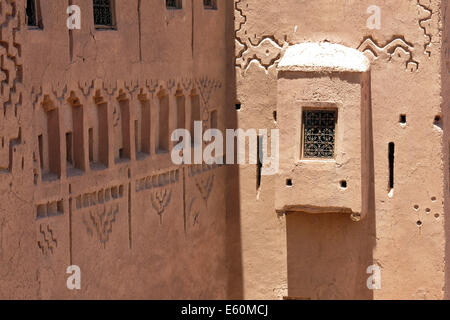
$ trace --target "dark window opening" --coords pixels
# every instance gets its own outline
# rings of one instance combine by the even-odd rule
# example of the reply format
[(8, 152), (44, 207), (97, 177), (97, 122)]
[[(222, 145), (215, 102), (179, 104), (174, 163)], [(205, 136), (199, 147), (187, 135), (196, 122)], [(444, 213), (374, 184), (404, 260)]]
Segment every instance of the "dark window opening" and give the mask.
[(67, 163), (71, 166), (73, 166), (74, 163), (73, 158), (73, 136), (72, 132), (67, 132), (66, 135), (66, 157)]
[(241, 105), (242, 104), (239, 103), (235, 104), (235, 107), (237, 111), (240, 111), (241, 109)]
[(193, 144), (198, 141), (195, 141), (195, 122), (201, 122), (201, 115), (200, 96), (195, 93), (191, 95), (191, 138), (192, 144)]
[(97, 29), (106, 28), (111, 28), (115, 26), (114, 4), (114, 0), (93, 0), (94, 22)]
[(392, 190), (394, 189), (394, 173), (395, 155), (395, 144), (393, 143), (389, 143), (389, 189)]
[(340, 184), (342, 189), (346, 189), (347, 187), (347, 181), (344, 180), (340, 182)]
[(141, 152), (141, 148), (139, 132), (140, 132), (139, 129), (140, 128), (139, 124), (139, 120), (135, 120), (135, 125), (134, 130), (135, 128), (135, 146), (136, 154), (140, 153)]
[(88, 132), (89, 138), (89, 160), (92, 164), (94, 161), (94, 137), (93, 128), (89, 128)]
[(159, 124), (158, 122), (159, 127), (158, 146), (157, 150), (161, 153), (168, 152), (169, 150), (169, 123), (170, 119), (169, 110), (170, 106), (169, 105), (169, 95), (161, 95), (159, 99)]
[(337, 110), (308, 110), (303, 112), (303, 154), (304, 158), (312, 158), (333, 159), (335, 155), (335, 137), (337, 117)]
[(166, 8), (169, 9), (182, 9), (182, 0), (166, 0)]
[(27, 18), (27, 23), (28, 27), (32, 28), (41, 29), (43, 28), (42, 23), (39, 0), (27, 0), (26, 14)]
[(44, 167), (44, 163), (43, 148), (43, 137), (44, 136), (40, 135), (38, 137), (39, 158), (40, 162), (40, 167), (43, 171)]
[(287, 179), (286, 182), (286, 186), (291, 187), (293, 186), (293, 182), (292, 179)]
[(205, 10), (206, 9), (213, 10), (217, 10), (217, 0), (205, 0), (203, 1), (204, 5)]

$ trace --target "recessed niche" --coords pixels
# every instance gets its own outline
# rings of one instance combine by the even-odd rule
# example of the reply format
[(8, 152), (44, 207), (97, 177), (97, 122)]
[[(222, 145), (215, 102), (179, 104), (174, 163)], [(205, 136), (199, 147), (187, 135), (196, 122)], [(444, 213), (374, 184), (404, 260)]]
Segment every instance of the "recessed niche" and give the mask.
[(292, 179), (287, 179), (286, 182), (286, 186), (288, 187), (292, 187), (293, 186), (293, 182)]
[(406, 115), (405, 114), (401, 114), (400, 117), (399, 122), (401, 123), (399, 124), (406, 125), (407, 121)]
[(429, 208), (427, 208), (426, 211), (427, 214), (430, 214), (431, 213), (431, 209)]
[(434, 119), (434, 125), (440, 128), (442, 128), (443, 127), (442, 122), (442, 117), (440, 115), (436, 115)]
[(419, 209), (419, 205), (415, 205), (414, 208), (415, 211), (418, 211)]
[(240, 103), (236, 103), (235, 106), (236, 110), (239, 111), (241, 110), (241, 104)]
[(423, 225), (422, 221), (418, 220), (420, 221), (417, 221), (416, 225), (417, 223), (417, 226), (421, 227)]
[(340, 187), (343, 189), (347, 189), (347, 181), (343, 180), (341, 181), (340, 182)]

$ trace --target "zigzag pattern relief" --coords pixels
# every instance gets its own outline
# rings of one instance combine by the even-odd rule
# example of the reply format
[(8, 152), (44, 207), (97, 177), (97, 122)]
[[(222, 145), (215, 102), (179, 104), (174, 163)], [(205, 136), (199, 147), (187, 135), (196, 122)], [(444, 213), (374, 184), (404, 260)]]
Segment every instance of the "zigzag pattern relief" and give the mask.
[(412, 72), (417, 71), (419, 63), (413, 59), (413, 45), (409, 43), (402, 37), (397, 37), (388, 42), (383, 46), (380, 45), (370, 36), (364, 39), (362, 43), (358, 46), (358, 50), (364, 52), (370, 59), (374, 60), (381, 59), (385, 60), (389, 62), (396, 62), (403, 63), (406, 69)]
[[(276, 64), (280, 59), (284, 50), (289, 43), (286, 36), (281, 41), (274, 35), (256, 35), (251, 36), (246, 26), (248, 18), (245, 12), (249, 5), (247, 0), (235, 0), (235, 32), (236, 54), (236, 67), (243, 71), (247, 70), (252, 63), (254, 63), (268, 71), (270, 67)], [(378, 43), (376, 39), (371, 36), (366, 36), (357, 48), (365, 53), (373, 60), (383, 59), (387, 62), (392, 62), (404, 64), (406, 70), (413, 72), (417, 71), (419, 67), (419, 63), (414, 57), (414, 45), (405, 40), (404, 36), (395, 36), (384, 44)], [(425, 38), (424, 49), (424, 54), (430, 57), (432, 52), (431, 50), (433, 35), (431, 29), (433, 11), (431, 7), (423, 4), (423, 0), (416, 0), (420, 16), (418, 22), (420, 28), (423, 32)]]
[(424, 45), (424, 53), (429, 56), (431, 56), (431, 52), (430, 48), (432, 40), (432, 35), (429, 31), (428, 28), (432, 27), (431, 26), (432, 16), (433, 12), (432, 9), (426, 6), (421, 3), (421, 0), (417, 0), (417, 4), (421, 10), (421, 11), (426, 13), (426, 17), (422, 19), (419, 20), (419, 25), (422, 30), (423, 30), (425, 38), (427, 39), (426, 43)]
[(20, 2), (13, 0), (1, 0), (0, 5), (0, 103), (2, 106), (2, 112), (0, 112), (0, 173), (12, 173), (13, 167), (18, 158), (15, 153), (22, 153), (21, 147), (22, 141), (22, 134), (19, 121), (19, 108), (22, 104), (22, 94), (23, 90), (22, 79), (21, 40), (21, 16), (18, 10)]
[(276, 64), (280, 60), (284, 47), (289, 45), (285, 36), (283, 40), (279, 40), (273, 35), (263, 35), (260, 37), (255, 34), (253, 41), (250, 37), (245, 27), (247, 21), (247, 17), (244, 13), (244, 7), (249, 7), (244, 0), (235, 1), (235, 31), (236, 53), (236, 66), (242, 70), (246, 70), (252, 62), (256, 63), (267, 71), (272, 66)]
[(54, 236), (53, 231), (50, 227), (49, 225), (40, 225), (40, 230), (41, 240), (38, 241), (38, 246), (41, 250), (43, 255), (53, 254), (55, 249), (59, 246), (58, 245), (56, 238)]

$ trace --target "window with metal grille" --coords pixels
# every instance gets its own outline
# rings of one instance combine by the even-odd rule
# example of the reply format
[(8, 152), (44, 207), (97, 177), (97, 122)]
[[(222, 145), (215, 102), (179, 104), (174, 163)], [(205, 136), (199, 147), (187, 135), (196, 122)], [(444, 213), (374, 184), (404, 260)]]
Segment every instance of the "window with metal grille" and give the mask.
[(114, 11), (114, 0), (93, 0), (94, 18), (94, 23), (97, 28), (110, 28), (114, 27), (115, 23), (114, 18), (115, 20)]
[(217, 10), (217, 0), (205, 0), (203, 1), (204, 3), (204, 8), (206, 9), (213, 10)]
[(335, 137), (337, 118), (337, 110), (307, 110), (303, 112), (303, 132), (304, 136), (303, 143), (303, 158), (312, 158), (333, 159), (335, 155)]
[(33, 28), (42, 28), (42, 22), (40, 18), (40, 5), (39, 0), (27, 0), (26, 14), (27, 16), (27, 23), (28, 27)]
[(182, 0), (166, 0), (166, 8), (169, 9), (182, 9)]

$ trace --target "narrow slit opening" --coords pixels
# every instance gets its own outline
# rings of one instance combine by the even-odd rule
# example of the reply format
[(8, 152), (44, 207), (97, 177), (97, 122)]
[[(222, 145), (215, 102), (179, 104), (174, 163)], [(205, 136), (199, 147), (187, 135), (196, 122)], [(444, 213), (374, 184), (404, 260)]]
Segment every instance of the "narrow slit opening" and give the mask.
[(94, 135), (93, 128), (91, 128), (88, 130), (89, 140), (89, 159), (90, 163), (93, 163), (94, 161)]
[(391, 192), (394, 188), (394, 174), (395, 156), (395, 145), (392, 141), (390, 144), (389, 142), (389, 189)]
[(43, 150), (43, 135), (39, 135), (38, 138), (39, 157), (40, 163), (40, 167), (42, 171), (44, 168)]
[(68, 165), (69, 166), (73, 166), (74, 162), (73, 161), (73, 136), (72, 132), (67, 132), (66, 135), (66, 158)]
[(262, 175), (263, 161), (263, 157), (262, 153), (263, 149), (263, 138), (262, 136), (258, 136), (257, 151), (257, 180), (256, 178), (257, 186), (256, 184), (257, 190), (260, 190), (261, 186)]

